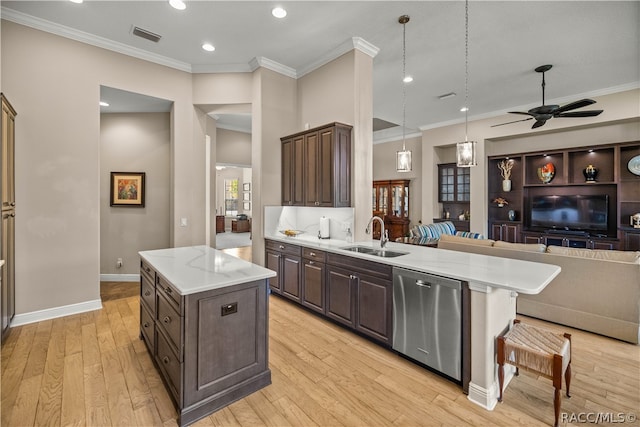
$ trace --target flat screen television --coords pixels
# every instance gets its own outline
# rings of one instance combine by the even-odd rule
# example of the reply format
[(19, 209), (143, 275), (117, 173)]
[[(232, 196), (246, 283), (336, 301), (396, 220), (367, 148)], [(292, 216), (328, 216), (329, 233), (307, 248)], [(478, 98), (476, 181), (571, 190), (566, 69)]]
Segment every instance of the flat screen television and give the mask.
[(602, 232), (608, 230), (608, 195), (537, 195), (532, 197), (529, 221), (529, 225), (533, 228), (556, 229)]

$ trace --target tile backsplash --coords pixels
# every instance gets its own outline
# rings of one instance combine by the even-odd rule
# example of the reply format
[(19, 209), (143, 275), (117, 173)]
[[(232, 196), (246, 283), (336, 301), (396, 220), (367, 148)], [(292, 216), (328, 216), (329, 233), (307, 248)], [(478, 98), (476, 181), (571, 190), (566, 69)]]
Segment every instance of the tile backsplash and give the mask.
[(320, 223), (320, 218), (325, 215), (329, 220), (330, 239), (335, 240), (347, 240), (348, 228), (353, 236), (354, 208), (334, 208), (312, 207), (284, 206), (266, 206), (264, 216), (264, 237), (275, 236), (283, 237), (278, 231), (289, 229), (302, 231), (300, 237), (305, 239), (318, 238)]

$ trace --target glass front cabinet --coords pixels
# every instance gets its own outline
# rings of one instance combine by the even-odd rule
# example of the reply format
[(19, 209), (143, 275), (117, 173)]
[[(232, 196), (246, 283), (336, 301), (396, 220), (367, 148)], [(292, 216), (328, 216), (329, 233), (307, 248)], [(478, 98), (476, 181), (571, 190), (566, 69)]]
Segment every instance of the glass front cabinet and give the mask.
[[(385, 224), (385, 229), (389, 231), (389, 239), (394, 242), (397, 238), (406, 236), (409, 232), (409, 186), (410, 180), (381, 180), (373, 182), (372, 198), (373, 215), (378, 216), (384, 220)], [(373, 235), (375, 239), (380, 239), (380, 228), (379, 223), (375, 223), (373, 231)]]

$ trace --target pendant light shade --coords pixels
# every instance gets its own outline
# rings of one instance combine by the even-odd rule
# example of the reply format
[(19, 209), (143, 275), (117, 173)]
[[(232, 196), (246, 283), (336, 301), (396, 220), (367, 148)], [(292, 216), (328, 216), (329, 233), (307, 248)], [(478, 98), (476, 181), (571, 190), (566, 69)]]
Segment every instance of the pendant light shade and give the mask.
[(476, 141), (468, 141), (468, 112), (469, 108), (468, 93), (468, 75), (469, 77), (468, 65), (468, 0), (466, 0), (465, 3), (465, 103), (464, 107), (465, 117), (465, 141), (456, 143), (456, 147), (457, 167), (471, 167), (477, 165), (476, 158)]
[(398, 21), (403, 27), (403, 67), (402, 72), (403, 102), (402, 143), (403, 143), (401, 151), (397, 151), (396, 168), (397, 172), (408, 172), (412, 170), (411, 155), (411, 151), (406, 149), (405, 143), (406, 121), (406, 84), (411, 81), (407, 79), (406, 70), (406, 23), (408, 23), (411, 18), (407, 15), (403, 15), (399, 17)]

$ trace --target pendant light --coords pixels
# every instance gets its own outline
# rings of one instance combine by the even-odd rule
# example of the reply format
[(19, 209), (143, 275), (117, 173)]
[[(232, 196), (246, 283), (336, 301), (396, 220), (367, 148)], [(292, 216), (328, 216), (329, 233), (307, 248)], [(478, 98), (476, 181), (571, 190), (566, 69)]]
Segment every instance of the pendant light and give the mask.
[(406, 149), (405, 143), (406, 123), (406, 86), (407, 82), (406, 69), (406, 23), (408, 23), (411, 18), (407, 15), (403, 15), (399, 17), (398, 22), (403, 25), (403, 77), (402, 81), (403, 93), (403, 111), (402, 134), (402, 143), (403, 141), (402, 151), (397, 151), (397, 164), (396, 168), (397, 172), (408, 172), (412, 170), (411, 157), (411, 151)]
[(468, 67), (468, 0), (465, 0), (465, 103), (464, 107), (465, 117), (465, 141), (456, 143), (456, 147), (457, 167), (469, 167), (477, 165), (476, 158), (476, 141), (468, 141), (468, 112), (469, 108), (468, 99), (468, 74), (469, 76)]

